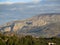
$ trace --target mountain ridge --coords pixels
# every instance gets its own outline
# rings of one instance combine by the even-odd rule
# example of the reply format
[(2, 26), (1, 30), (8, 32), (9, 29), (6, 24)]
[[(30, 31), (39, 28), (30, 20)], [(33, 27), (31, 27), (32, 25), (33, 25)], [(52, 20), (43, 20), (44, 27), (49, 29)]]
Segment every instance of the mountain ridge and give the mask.
[(16, 21), (11, 22), (13, 23), (8, 22), (10, 23), (5, 23), (7, 24), (0, 27), (0, 31), (4, 33), (5, 32), (13, 32), (14, 34), (14, 32), (18, 34), (29, 35), (37, 36), (46, 37), (51, 37), (55, 36), (60, 35), (60, 24), (59, 26), (60, 22), (60, 13), (49, 13), (51, 14), (48, 13), (46, 14), (42, 14), (35, 16), (34, 16), (31, 18), (25, 20), (19, 21), (20, 20)]

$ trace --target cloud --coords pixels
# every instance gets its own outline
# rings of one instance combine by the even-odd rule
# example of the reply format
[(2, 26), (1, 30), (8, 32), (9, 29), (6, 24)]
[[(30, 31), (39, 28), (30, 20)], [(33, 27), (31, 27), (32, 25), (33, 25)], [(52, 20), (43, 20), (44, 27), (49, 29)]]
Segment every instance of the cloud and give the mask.
[(14, 10), (17, 10), (17, 8), (13, 7), (15, 8), (8, 9), (12, 11)]
[(28, 2), (22, 2), (19, 0), (13, 0), (15, 1), (11, 0), (6, 0), (1, 2), (0, 3), (1, 4), (10, 4), (19, 3), (23, 4)]
[(60, 0), (43, 0), (46, 1), (57, 1), (58, 2), (59, 1), (60, 3)]
[(33, 8), (37, 6), (32, 5), (30, 6), (26, 6), (29, 8)]
[(13, 4), (15, 2), (0, 2), (0, 4)]
[(25, 9), (23, 8), (19, 8), (20, 11), (21, 9), (21, 11)]
[(42, 0), (33, 0), (33, 2), (37, 3), (41, 1)]

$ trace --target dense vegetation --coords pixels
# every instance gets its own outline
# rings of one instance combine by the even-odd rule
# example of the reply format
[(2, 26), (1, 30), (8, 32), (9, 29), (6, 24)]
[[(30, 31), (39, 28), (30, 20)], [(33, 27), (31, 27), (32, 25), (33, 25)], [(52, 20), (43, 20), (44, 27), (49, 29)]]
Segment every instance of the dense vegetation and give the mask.
[(0, 45), (48, 45), (49, 41), (50, 42), (56, 43), (56, 45), (60, 45), (60, 38), (53, 37), (51, 38), (35, 38), (31, 36), (19, 37), (15, 35), (11, 36), (7, 36), (7, 35), (0, 34)]

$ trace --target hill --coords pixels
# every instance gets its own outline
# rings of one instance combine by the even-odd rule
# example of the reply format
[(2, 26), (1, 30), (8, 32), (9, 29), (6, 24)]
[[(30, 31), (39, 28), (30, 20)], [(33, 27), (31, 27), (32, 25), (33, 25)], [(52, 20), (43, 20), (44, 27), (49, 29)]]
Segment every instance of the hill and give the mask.
[[(46, 14), (41, 14), (28, 19), (24, 20), (19, 20), (7, 23), (5, 25), (1, 26), (0, 25), (0, 30), (3, 34), (5, 32), (14, 33), (15, 33), (19, 35), (31, 35), (35, 37), (35, 36), (38, 37), (55, 37), (56, 35), (56, 37), (60, 35), (60, 13), (50, 13)], [(7, 34), (8, 34), (9, 33), (7, 33)]]

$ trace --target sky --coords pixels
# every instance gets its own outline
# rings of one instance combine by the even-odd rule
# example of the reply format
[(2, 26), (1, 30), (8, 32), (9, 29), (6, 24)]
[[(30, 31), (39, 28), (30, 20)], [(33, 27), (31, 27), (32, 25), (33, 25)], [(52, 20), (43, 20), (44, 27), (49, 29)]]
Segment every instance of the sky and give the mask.
[(30, 2), (32, 0), (0, 0), (0, 2)]
[(39, 0), (0, 0), (0, 2), (39, 2)]

